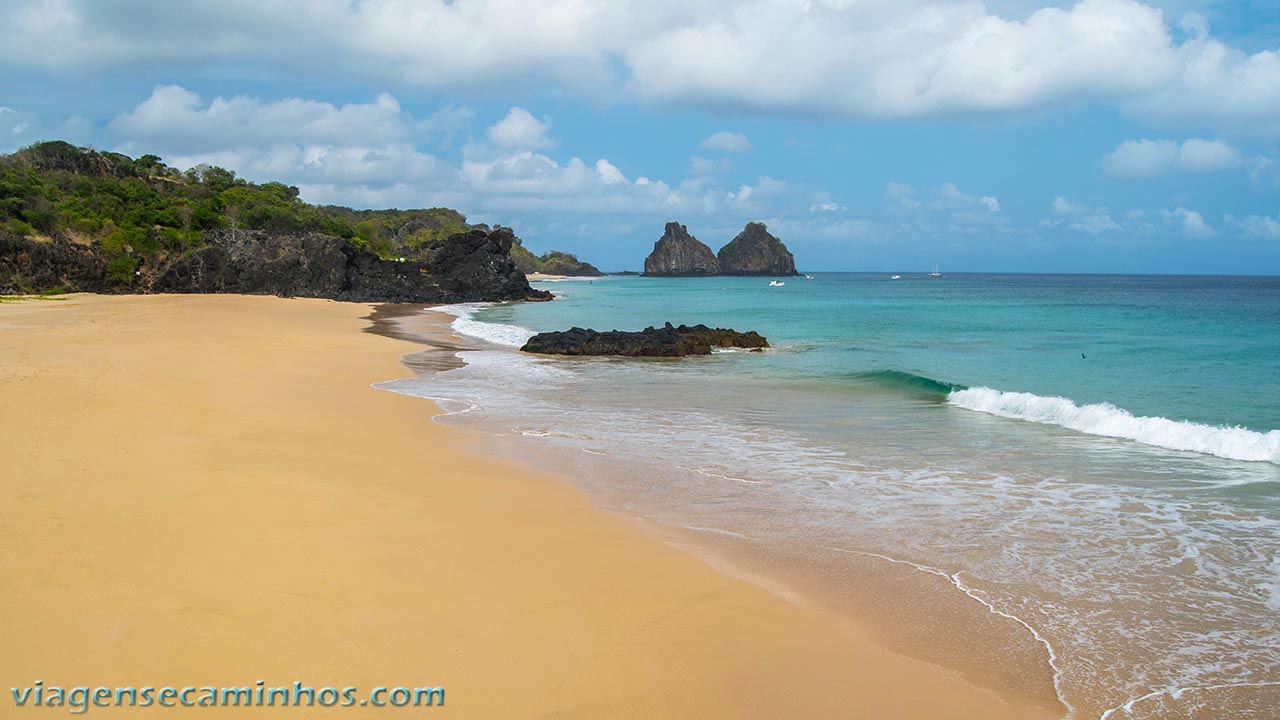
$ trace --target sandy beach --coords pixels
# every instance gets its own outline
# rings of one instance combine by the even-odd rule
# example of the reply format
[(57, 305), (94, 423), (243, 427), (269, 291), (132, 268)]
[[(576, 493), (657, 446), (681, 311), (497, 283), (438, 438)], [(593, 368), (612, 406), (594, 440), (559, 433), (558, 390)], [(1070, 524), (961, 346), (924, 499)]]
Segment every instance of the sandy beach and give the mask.
[[(891, 652), (845, 618), (794, 604), (752, 583), (727, 576), (626, 520), (597, 510), (565, 480), (483, 455), (470, 434), (431, 423), (435, 405), (369, 387), (409, 373), (399, 359), (417, 345), (365, 332), (371, 305), (247, 296), (78, 296), (59, 302), (30, 301), (0, 304), (0, 408), (4, 408), (0, 562), (0, 678), (6, 686), (245, 686), (261, 679), (268, 685), (357, 686), (444, 686), (448, 700), (441, 708), (294, 708), (270, 711), (280, 718), (389, 718), (434, 715), (464, 718), (1049, 718), (1061, 714), (981, 689), (944, 670)], [(86, 714), (103, 718), (262, 716), (261, 710), (92, 708)], [(0, 712), (6, 717), (62, 717), (68, 708), (25, 708)]]

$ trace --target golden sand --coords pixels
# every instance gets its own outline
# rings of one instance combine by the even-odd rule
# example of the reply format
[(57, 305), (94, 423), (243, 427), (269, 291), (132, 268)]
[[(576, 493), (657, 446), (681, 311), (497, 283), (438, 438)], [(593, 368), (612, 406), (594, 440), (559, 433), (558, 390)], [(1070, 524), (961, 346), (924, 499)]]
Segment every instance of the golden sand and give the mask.
[[(322, 301), (230, 296), (74, 297), (65, 302), (0, 304), (0, 400), (5, 426), (0, 448), (0, 685), (177, 686), (269, 685), (356, 686), (445, 686), (446, 704), (435, 709), (88, 709), (90, 717), (454, 718), (1052, 718), (1047, 711), (1014, 704), (934, 667), (891, 653), (833, 615), (795, 605), (755, 585), (727, 577), (621, 519), (595, 510), (578, 491), (560, 479), (462, 450), (471, 437), (431, 423), (432, 403), (372, 389), (369, 383), (407, 375), (398, 358), (415, 347), (361, 331), (371, 307)], [(5, 696), (0, 717), (64, 717), (67, 708), (15, 709)]]

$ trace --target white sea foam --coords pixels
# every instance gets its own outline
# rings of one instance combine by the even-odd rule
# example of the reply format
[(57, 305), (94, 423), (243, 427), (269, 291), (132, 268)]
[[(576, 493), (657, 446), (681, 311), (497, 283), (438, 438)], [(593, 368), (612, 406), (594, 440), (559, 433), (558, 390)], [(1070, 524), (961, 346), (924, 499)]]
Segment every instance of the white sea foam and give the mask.
[(1280, 431), (1256, 432), (1243, 427), (1218, 427), (1186, 421), (1176, 421), (1161, 417), (1140, 417), (1107, 403), (1079, 405), (1064, 397), (1046, 397), (1020, 392), (1005, 392), (985, 387), (977, 387), (950, 392), (947, 402), (956, 406), (1003, 417), (1059, 426), (1088, 434), (1125, 439), (1173, 450), (1197, 452), (1235, 460), (1268, 462), (1280, 464)]
[(536, 332), (520, 326), (483, 322), (474, 319), (474, 314), (481, 309), (491, 306), (491, 303), (464, 303), (434, 307), (430, 309), (456, 316), (451, 326), (457, 333), (493, 344), (519, 348)]

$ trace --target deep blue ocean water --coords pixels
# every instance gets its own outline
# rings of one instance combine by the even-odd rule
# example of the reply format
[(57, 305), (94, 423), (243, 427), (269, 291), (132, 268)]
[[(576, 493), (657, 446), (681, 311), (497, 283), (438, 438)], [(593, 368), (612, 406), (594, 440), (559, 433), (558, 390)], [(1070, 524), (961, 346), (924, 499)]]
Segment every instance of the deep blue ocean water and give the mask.
[[(623, 277), (545, 283), (559, 298), (551, 303), (454, 307), (456, 331), (491, 344), (463, 354), (467, 367), (382, 387), (438, 400), (456, 422), (509, 438), (511, 448), (549, 448), (617, 508), (657, 521), (783, 547), (823, 548), (895, 561), (951, 580), (949, 591), (1006, 619), (1047, 657), (1057, 694), (1072, 717), (1274, 717), (1280, 673), (1280, 278), (1149, 276), (948, 275), (816, 273), (769, 288), (768, 278), (663, 279)], [(679, 360), (547, 359), (513, 352), (530, 332), (575, 326), (633, 330), (667, 321), (759, 330), (775, 347), (764, 354), (732, 353)]]

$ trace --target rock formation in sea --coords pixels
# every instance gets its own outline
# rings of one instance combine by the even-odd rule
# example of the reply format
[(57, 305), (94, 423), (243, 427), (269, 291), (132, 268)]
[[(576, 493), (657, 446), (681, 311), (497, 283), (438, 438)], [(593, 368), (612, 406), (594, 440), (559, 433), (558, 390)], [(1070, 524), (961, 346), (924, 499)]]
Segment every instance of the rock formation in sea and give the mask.
[(0, 235), (0, 295), (56, 287), (68, 292), (127, 293), (229, 293), (311, 297), (357, 302), (412, 302), (435, 303), (550, 299), (549, 293), (532, 289), (510, 256), (511, 230), (503, 228), (491, 232), (476, 229), (427, 243), (409, 252), (412, 257), (383, 259), (372, 252), (352, 246), (342, 238), (317, 233), (275, 234), (264, 231), (222, 230), (204, 232), (204, 246), (184, 255), (159, 260), (156, 266), (141, 261), (131, 282), (108, 277), (108, 262), (96, 248), (64, 240), (46, 241)]
[(675, 222), (668, 222), (663, 235), (655, 244), (653, 250), (644, 262), (644, 275), (649, 276), (683, 277), (694, 276), (712, 276), (720, 274), (720, 264), (711, 249), (689, 234), (685, 226)]
[(747, 223), (742, 232), (717, 252), (721, 275), (754, 276), (798, 276), (793, 256), (779, 239), (768, 232), (767, 227), (762, 223)]
[(729, 329), (712, 328), (702, 325), (673, 327), (669, 322), (661, 328), (648, 327), (640, 332), (607, 331), (603, 332), (575, 327), (565, 331), (539, 333), (531, 338), (520, 350), (531, 353), (567, 355), (603, 355), (633, 357), (646, 356), (673, 357), (710, 354), (713, 348), (741, 348), (759, 351), (769, 346), (767, 340), (755, 332), (740, 332)]

